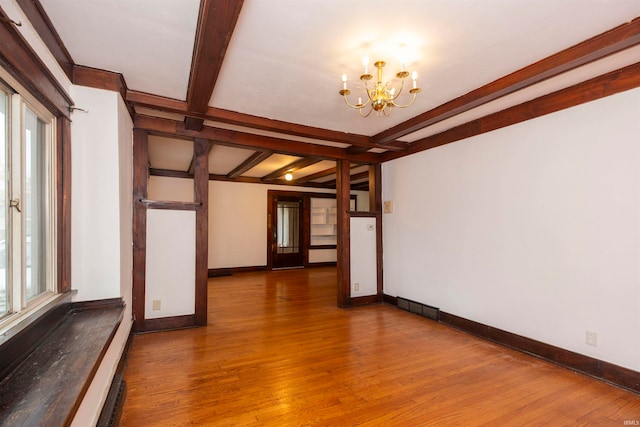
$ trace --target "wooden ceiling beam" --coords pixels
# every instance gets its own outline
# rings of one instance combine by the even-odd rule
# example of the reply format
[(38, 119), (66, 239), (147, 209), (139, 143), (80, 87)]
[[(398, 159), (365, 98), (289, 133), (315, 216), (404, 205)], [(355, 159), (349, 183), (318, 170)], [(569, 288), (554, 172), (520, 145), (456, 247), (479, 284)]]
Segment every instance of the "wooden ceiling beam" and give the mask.
[[(415, 141), (407, 152), (408, 155), (451, 143), (542, 116), (628, 90), (640, 87), (640, 63), (635, 64), (603, 75), (578, 84), (543, 96), (469, 122), (437, 134)], [(398, 157), (396, 153), (384, 153), (382, 157), (386, 161), (392, 160)]]
[[(131, 90), (127, 90), (125, 98), (127, 104), (134, 106), (138, 106), (170, 113), (185, 115), (189, 114), (187, 103), (183, 101), (152, 94)], [(194, 117), (204, 118), (204, 116), (194, 114)]]
[(378, 149), (383, 149), (387, 151), (400, 151), (408, 149), (410, 147), (410, 143), (399, 141), (393, 141), (382, 144), (378, 143), (372, 143), (367, 146), (362, 145), (358, 146), (355, 145), (348, 148), (347, 151), (351, 154), (357, 154), (368, 151), (368, 150), (377, 148)]
[(360, 191), (369, 191), (369, 182), (367, 181), (363, 181), (363, 182), (351, 184), (351, 190)]
[(255, 116), (232, 111), (209, 107), (205, 115), (208, 120), (248, 127), (250, 128), (280, 133), (308, 138), (341, 143), (349, 145), (373, 146), (368, 136), (348, 133), (287, 122)]
[[(187, 97), (188, 110), (201, 114), (205, 113), (221, 68), (227, 48), (242, 8), (243, 0), (202, 0), (198, 20)], [(184, 122), (187, 129), (196, 130), (201, 130), (205, 120), (199, 118), (187, 117)]]
[(351, 180), (352, 182), (355, 181), (362, 179), (369, 178), (369, 171), (364, 171), (366, 172), (362, 172), (352, 175), (351, 176)]
[(264, 182), (273, 181), (283, 176), (288, 172), (294, 172), (309, 166), (317, 163), (321, 161), (322, 159), (311, 157), (306, 157), (293, 162), (270, 173), (260, 178)]
[[(164, 169), (149, 168), (149, 174), (152, 176), (166, 177), (188, 179), (193, 179), (194, 176), (185, 171), (181, 171)], [(260, 178), (250, 177), (242, 177), (230, 178), (226, 175), (213, 174), (209, 174), (208, 179), (212, 181), (239, 182), (246, 183), (265, 184)], [(319, 183), (306, 183), (304, 187), (321, 188), (333, 188)], [(297, 184), (284, 180), (277, 180), (268, 184), (287, 185), (292, 186)]]
[[(294, 178), (294, 182), (297, 183), (304, 184), (304, 183), (335, 174), (337, 173), (337, 167), (333, 167), (322, 171), (295, 179)], [(358, 168), (363, 164), (355, 164), (351, 166), (351, 169)]]
[(328, 176), (336, 173), (337, 169), (336, 167), (333, 167), (316, 173), (304, 176), (297, 179), (294, 179), (295, 182), (301, 184), (307, 182), (312, 181), (316, 179)]
[(195, 177), (187, 171), (182, 171), (167, 169), (149, 168), (149, 175), (154, 176), (164, 177), (179, 178), (183, 178), (192, 179)]
[(240, 177), (242, 174), (256, 166), (265, 160), (274, 153), (270, 151), (257, 151), (226, 175), (228, 178), (232, 179)]
[[(361, 172), (356, 174), (350, 175), (350, 180), (351, 182), (369, 177), (369, 171), (364, 171), (366, 172)], [(322, 183), (331, 187), (335, 186), (337, 182), (337, 179), (333, 179), (335, 180), (326, 181)]]
[(348, 145), (353, 145), (366, 148), (362, 152), (372, 148), (384, 148), (390, 150), (399, 150), (407, 148), (408, 144), (401, 142), (393, 142), (383, 146), (373, 144), (368, 136), (348, 133), (302, 125), (255, 116), (226, 110), (209, 107), (204, 115), (190, 111), (187, 102), (137, 91), (129, 90), (126, 95), (126, 100), (128, 104), (192, 117), (209, 121), (235, 125), (244, 127), (323, 141), (336, 142)]
[(184, 123), (172, 120), (141, 115), (137, 115), (133, 121), (136, 128), (148, 130), (153, 133), (178, 137), (203, 138), (214, 140), (217, 144), (237, 147), (267, 150), (284, 154), (307, 157), (317, 157), (321, 159), (344, 159), (354, 162), (367, 164), (371, 163), (376, 164), (380, 162), (380, 155), (372, 153), (364, 153), (357, 155), (349, 155), (345, 149), (282, 139), (205, 126), (200, 132), (186, 129)]
[(619, 26), (601, 34), (548, 57), (468, 93), (462, 96), (375, 135), (371, 140), (376, 144), (383, 144), (387, 143), (484, 104), (560, 74), (626, 49), (640, 43), (640, 17), (630, 22)]
[(77, 85), (118, 92), (125, 98), (127, 91), (126, 83), (122, 74), (78, 65), (74, 65), (72, 68), (72, 79), (73, 84)]

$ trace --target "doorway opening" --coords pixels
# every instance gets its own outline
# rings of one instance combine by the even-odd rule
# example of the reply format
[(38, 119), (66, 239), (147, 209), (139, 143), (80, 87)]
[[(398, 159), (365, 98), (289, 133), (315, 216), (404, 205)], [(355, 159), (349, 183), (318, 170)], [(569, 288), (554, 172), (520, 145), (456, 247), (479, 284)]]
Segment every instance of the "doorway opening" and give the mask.
[(273, 200), (274, 205), (273, 210), (271, 229), (272, 229), (272, 269), (304, 267), (303, 248), (303, 223), (302, 219), (303, 205), (303, 199), (299, 197), (277, 195)]
[[(267, 269), (299, 268), (327, 266), (335, 266), (337, 259), (337, 224), (336, 195), (331, 193), (319, 193), (290, 191), (268, 190), (267, 217)], [(351, 195), (351, 210), (356, 211), (356, 195)]]

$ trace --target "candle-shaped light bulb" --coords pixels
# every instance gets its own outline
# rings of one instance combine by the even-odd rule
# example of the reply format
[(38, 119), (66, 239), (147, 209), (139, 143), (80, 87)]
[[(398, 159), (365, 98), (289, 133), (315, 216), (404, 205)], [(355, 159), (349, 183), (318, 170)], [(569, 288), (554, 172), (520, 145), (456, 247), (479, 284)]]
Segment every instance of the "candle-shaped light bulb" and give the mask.
[(417, 88), (417, 82), (416, 82), (418, 74), (415, 70), (412, 74), (413, 83), (413, 87), (414, 89)]
[(360, 96), (358, 99), (358, 105), (362, 105), (362, 99)]
[(362, 61), (364, 66), (364, 74), (368, 74), (368, 70), (369, 58), (365, 56)]
[(346, 90), (347, 88), (347, 76), (346, 74), (342, 74), (343, 89)]

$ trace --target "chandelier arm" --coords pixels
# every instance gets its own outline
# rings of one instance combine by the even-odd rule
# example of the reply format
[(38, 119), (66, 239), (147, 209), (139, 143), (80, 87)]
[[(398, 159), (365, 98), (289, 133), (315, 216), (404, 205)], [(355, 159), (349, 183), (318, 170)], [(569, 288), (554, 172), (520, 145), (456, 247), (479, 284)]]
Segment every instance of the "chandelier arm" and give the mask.
[(367, 95), (367, 101), (362, 105), (365, 105), (370, 102), (373, 103), (372, 93), (375, 93), (375, 84), (373, 89), (369, 89), (369, 87), (367, 81), (368, 80), (363, 80), (364, 84), (364, 88), (363, 89), (364, 91)]
[(409, 103), (402, 105), (396, 103), (392, 100), (389, 104), (395, 107), (402, 108), (406, 108), (413, 104), (416, 98), (417, 92), (413, 92), (413, 97)]
[(390, 100), (391, 104), (392, 103), (399, 97), (402, 92), (404, 87), (404, 83), (405, 79), (401, 77), (400, 82), (401, 80), (401, 85), (399, 89), (395, 95)]
[(374, 101), (371, 99), (370, 92), (366, 83), (366, 80), (365, 82), (365, 86), (363, 89), (364, 93), (367, 95), (365, 99), (365, 102), (361, 104), (361, 107), (363, 107)]
[(347, 93), (343, 95), (345, 103), (350, 107), (354, 109), (360, 109), (365, 106), (368, 102), (368, 101), (363, 104), (357, 104), (355, 105), (350, 103), (347, 97)]
[[(364, 109), (360, 108), (359, 111), (359, 112), (362, 117), (365, 118), (369, 116), (373, 110), (373, 109), (372, 105), (367, 113), (368, 114), (363, 114), (362, 110)], [(363, 106), (365, 105), (367, 104), (363, 104)]]

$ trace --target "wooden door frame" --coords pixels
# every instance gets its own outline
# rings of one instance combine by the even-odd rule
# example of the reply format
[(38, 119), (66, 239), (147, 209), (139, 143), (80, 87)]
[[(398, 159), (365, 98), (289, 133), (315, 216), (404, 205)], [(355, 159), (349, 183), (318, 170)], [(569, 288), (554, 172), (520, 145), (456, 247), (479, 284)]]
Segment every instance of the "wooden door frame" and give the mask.
[(267, 190), (267, 221), (266, 234), (267, 238), (266, 242), (267, 254), (267, 270), (273, 270), (273, 252), (272, 248), (273, 230), (273, 219), (276, 214), (274, 211), (274, 201), (279, 197), (292, 197), (299, 198), (302, 202), (300, 212), (300, 245), (302, 253), (302, 267), (308, 267), (308, 249), (309, 243), (308, 236), (309, 222), (307, 193), (297, 191)]
[[(308, 233), (308, 220), (305, 225), (305, 222), (308, 199), (300, 195), (291, 193), (279, 193), (276, 195), (271, 194), (270, 201), (270, 211), (268, 215), (269, 222), (268, 227), (268, 244), (271, 263), (271, 269), (276, 268), (296, 268), (304, 267), (308, 260), (308, 245), (309, 241), (305, 240)], [(280, 264), (276, 267), (272, 264), (281, 257), (276, 252), (277, 245), (275, 241), (277, 232), (273, 230), (273, 226), (278, 224), (278, 214), (274, 211), (280, 202), (290, 202), (299, 203), (298, 216), (298, 251), (295, 255), (296, 265), (286, 265), (284, 266)], [(289, 257), (283, 253), (282, 258), (294, 258), (294, 254), (288, 254)]]

